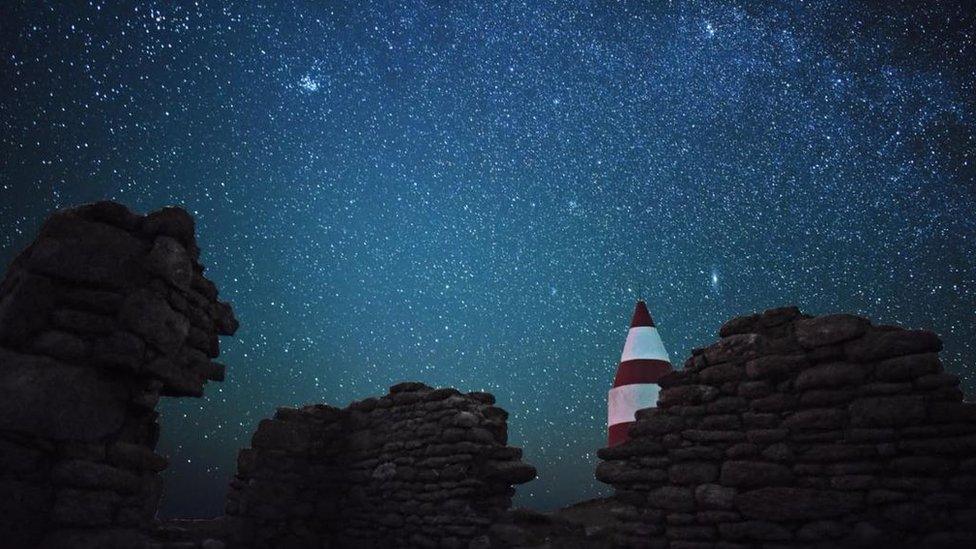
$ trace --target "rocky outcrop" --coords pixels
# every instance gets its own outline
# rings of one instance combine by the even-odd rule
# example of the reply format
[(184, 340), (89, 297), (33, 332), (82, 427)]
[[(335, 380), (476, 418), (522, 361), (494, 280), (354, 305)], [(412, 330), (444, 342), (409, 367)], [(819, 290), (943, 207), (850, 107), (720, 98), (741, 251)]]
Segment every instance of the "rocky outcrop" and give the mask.
[(161, 488), (157, 473), (167, 466), (166, 459), (154, 453), (159, 430), (155, 408), (160, 396), (201, 396), (206, 381), (223, 379), (225, 367), (211, 360), (219, 354), (218, 335), (232, 335), (238, 326), (230, 306), (218, 300), (216, 286), (203, 275), (191, 217), (180, 208), (166, 208), (141, 217), (116, 203), (104, 202), (56, 212), (44, 224), (37, 239), (13, 261), (0, 287), (0, 495), (0, 538), (4, 547), (140, 547), (152, 525)]
[(975, 546), (976, 534), (976, 405), (964, 403), (957, 376), (944, 372), (938, 357), (942, 342), (932, 332), (873, 325), (866, 319), (849, 315), (805, 316), (792, 307), (734, 319), (722, 326), (718, 343), (694, 351), (682, 370), (663, 378), (659, 407), (638, 412), (629, 443), (601, 450), (597, 478), (614, 486), (619, 509), (618, 544), (630, 547), (852, 546)]
[(358, 401), (343, 409), (320, 405), (279, 409), (274, 418), (261, 421), (250, 446), (239, 453), (237, 475), (232, 483), (227, 506), (227, 537), (233, 547), (401, 547), (464, 548), (489, 544), (489, 530), (510, 506), (515, 485), (535, 478), (535, 469), (521, 461), (521, 449), (507, 446), (507, 413), (494, 405), (494, 397), (486, 393), (461, 393), (453, 389), (436, 389), (413, 382), (395, 385), (386, 396)]

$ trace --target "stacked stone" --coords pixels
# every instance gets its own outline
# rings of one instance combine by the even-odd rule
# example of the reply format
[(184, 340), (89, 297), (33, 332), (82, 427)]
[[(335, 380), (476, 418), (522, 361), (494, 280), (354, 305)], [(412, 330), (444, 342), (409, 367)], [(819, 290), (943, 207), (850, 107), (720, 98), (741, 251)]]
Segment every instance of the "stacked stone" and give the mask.
[(719, 342), (694, 352), (683, 369), (664, 378), (658, 408), (639, 411), (628, 444), (601, 450), (597, 478), (614, 486), (622, 522), (616, 541), (624, 547), (707, 547), (896, 545), (903, 546), (976, 546), (976, 405), (964, 403), (957, 376), (944, 372), (938, 356), (942, 343), (932, 332), (871, 325), (868, 320), (850, 315), (804, 316), (793, 306), (731, 320), (721, 328)]
[(467, 548), (474, 539), (487, 540), (487, 530), (510, 507), (515, 485), (535, 478), (535, 468), (522, 462), (520, 449), (507, 446), (507, 413), (494, 405), (494, 397), (486, 393), (461, 393), (451, 388), (436, 389), (410, 381), (393, 386), (386, 396), (359, 401), (342, 410), (322, 405), (279, 409), (273, 419), (261, 421), (250, 446), (239, 453), (237, 477), (232, 481), (227, 507), (232, 533), (229, 538), (233, 547), (398, 547)]
[(158, 472), (166, 467), (166, 459), (154, 453), (158, 435), (156, 405), (160, 396), (200, 396), (207, 380), (222, 380), (225, 367), (210, 360), (218, 355), (218, 334), (231, 335), (238, 325), (229, 306), (217, 300), (217, 288), (203, 276), (192, 218), (180, 208), (166, 208), (143, 217), (116, 203), (104, 202), (56, 212), (45, 222), (36, 241), (14, 260), (0, 286), (0, 494), (0, 538), (6, 547), (139, 547), (152, 524), (160, 491)]

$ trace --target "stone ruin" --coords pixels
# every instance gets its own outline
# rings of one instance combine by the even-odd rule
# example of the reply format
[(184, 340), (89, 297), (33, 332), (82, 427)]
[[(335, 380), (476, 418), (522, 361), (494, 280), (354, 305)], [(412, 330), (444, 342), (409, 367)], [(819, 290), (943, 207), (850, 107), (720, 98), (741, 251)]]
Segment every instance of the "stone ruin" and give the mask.
[(154, 520), (161, 487), (158, 472), (167, 467), (167, 459), (154, 453), (159, 431), (156, 408), (160, 396), (201, 396), (205, 382), (224, 378), (224, 366), (211, 360), (218, 355), (218, 335), (232, 335), (238, 326), (230, 306), (218, 300), (215, 286), (202, 273), (192, 219), (184, 210), (170, 207), (142, 217), (115, 203), (104, 202), (57, 212), (44, 223), (37, 239), (13, 261), (0, 287), (0, 538), (4, 547), (140, 547)]
[(728, 321), (720, 330), (721, 339), (709, 347), (694, 350), (683, 369), (664, 378), (658, 407), (639, 411), (628, 443), (599, 451), (598, 479), (614, 486), (618, 513), (617, 544), (625, 547), (717, 548), (784, 546), (795, 547), (972, 547), (976, 546), (976, 405), (964, 403), (958, 377), (944, 372), (938, 356), (942, 343), (933, 332), (872, 325), (867, 319), (844, 314), (809, 317), (790, 306)]
[[(155, 408), (160, 396), (201, 396), (206, 381), (223, 379), (225, 367), (211, 360), (219, 354), (218, 335), (233, 335), (238, 323), (200, 267), (192, 218), (178, 207), (139, 216), (117, 204), (105, 202), (57, 212), (45, 222), (36, 241), (15, 259), (0, 287), (0, 544), (4, 547), (194, 549), (281, 547), (430, 547), (482, 549), (504, 547), (610, 547), (610, 539), (589, 534), (606, 526), (615, 546), (685, 548), (888, 546), (976, 547), (976, 405), (964, 403), (957, 376), (944, 373), (938, 357), (942, 342), (930, 332), (875, 325), (853, 315), (804, 316), (793, 306), (735, 319), (722, 326), (718, 343), (694, 351), (684, 369), (664, 377), (659, 407), (640, 411), (628, 443), (600, 450), (596, 477), (616, 488), (612, 498), (582, 503), (550, 515), (509, 509), (514, 485), (532, 480), (536, 473), (507, 442), (506, 414), (490, 396), (403, 382), (381, 398), (368, 398), (341, 409), (320, 405), (282, 409), (260, 424), (249, 447), (240, 452), (224, 518), (161, 523), (155, 517), (166, 459), (154, 452), (159, 432)], [(585, 520), (566, 517), (596, 516), (600, 527), (582, 526)]]
[(279, 409), (273, 419), (262, 421), (253, 437), (252, 446), (239, 452), (237, 477), (232, 481), (227, 508), (229, 536), (235, 547), (323, 547), (323, 540), (330, 547), (405, 547), (466, 549), (474, 539), (488, 545), (488, 531), (510, 507), (514, 485), (535, 479), (536, 469), (520, 461), (522, 450), (507, 446), (507, 413), (494, 405), (494, 397), (486, 393), (462, 394), (453, 389), (436, 389), (413, 382), (393, 386), (387, 396), (357, 401), (344, 410), (322, 405)]
[(238, 325), (230, 306), (218, 300), (216, 286), (203, 276), (192, 218), (182, 209), (169, 207), (142, 217), (115, 203), (103, 202), (57, 212), (43, 224), (37, 239), (13, 261), (0, 287), (0, 504), (0, 544), (4, 547), (177, 549), (235, 547), (369, 547), (373, 546), (460, 547), (489, 542), (488, 529), (510, 508), (513, 485), (534, 479), (536, 469), (520, 461), (521, 450), (507, 446), (507, 415), (488, 393), (467, 393), (410, 383), (395, 385), (387, 396), (359, 401), (342, 410), (320, 405), (278, 410), (274, 419), (261, 421), (250, 447), (241, 451), (228, 499), (227, 516), (215, 520), (158, 522), (156, 512), (162, 487), (159, 475), (168, 461), (154, 452), (159, 434), (156, 407), (160, 396), (202, 396), (206, 381), (224, 379), (224, 366), (211, 360), (219, 354), (218, 335), (233, 335)]

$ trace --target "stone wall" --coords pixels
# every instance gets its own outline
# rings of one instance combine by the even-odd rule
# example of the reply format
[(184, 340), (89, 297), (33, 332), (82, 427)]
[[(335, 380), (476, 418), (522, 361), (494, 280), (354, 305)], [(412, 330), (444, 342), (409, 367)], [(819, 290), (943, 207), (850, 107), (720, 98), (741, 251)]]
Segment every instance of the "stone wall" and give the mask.
[(274, 418), (261, 421), (250, 447), (239, 452), (237, 477), (232, 481), (227, 507), (229, 540), (232, 547), (403, 547), (466, 548), (473, 542), (487, 548), (489, 527), (510, 507), (514, 484), (527, 482), (535, 477), (535, 469), (521, 461), (521, 449), (507, 446), (507, 412), (493, 405), (495, 397), (486, 393), (460, 393), (453, 389), (434, 389), (419, 383), (402, 383), (391, 388), (388, 395), (357, 401), (344, 410), (322, 405), (279, 409)]
[(218, 301), (216, 287), (202, 275), (192, 218), (180, 208), (166, 208), (142, 217), (115, 203), (105, 202), (57, 212), (44, 223), (36, 240), (13, 261), (0, 287), (0, 539), (4, 547), (140, 547), (152, 525), (160, 492), (158, 472), (167, 466), (166, 459), (154, 453), (158, 435), (156, 406), (160, 396), (200, 396), (207, 380), (223, 380), (224, 366), (210, 360), (218, 355), (218, 334), (232, 335), (238, 324), (229, 305)]
[(871, 325), (868, 320), (850, 315), (804, 316), (795, 308), (783, 308), (731, 320), (720, 329), (721, 340), (706, 348), (695, 350), (683, 369), (664, 378), (658, 407), (640, 411), (627, 444), (601, 450), (597, 478), (614, 486), (622, 521), (617, 541), (625, 547), (744, 547), (775, 543), (784, 546), (976, 546), (976, 405), (964, 403), (957, 376), (945, 373), (939, 361), (940, 341), (932, 332)]

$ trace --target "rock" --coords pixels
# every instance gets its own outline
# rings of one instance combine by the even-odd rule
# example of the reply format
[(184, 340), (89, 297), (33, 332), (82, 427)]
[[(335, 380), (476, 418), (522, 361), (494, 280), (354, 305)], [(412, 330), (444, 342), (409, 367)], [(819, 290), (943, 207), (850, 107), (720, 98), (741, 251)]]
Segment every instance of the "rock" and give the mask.
[(63, 489), (58, 492), (52, 512), (52, 517), (55, 522), (61, 525), (90, 527), (105, 526), (111, 524), (121, 499), (119, 495), (111, 491), (86, 491), (71, 489)]
[(149, 247), (142, 241), (123, 230), (105, 224), (89, 222), (69, 215), (63, 217), (58, 228), (45, 224), (40, 236), (29, 250), (25, 266), (33, 273), (81, 284), (111, 288), (123, 288), (131, 285), (139, 272), (138, 263)]
[(136, 493), (141, 487), (140, 479), (132, 473), (103, 464), (80, 460), (64, 460), (53, 468), (51, 475), (52, 481), (57, 485), (61, 485), (96, 490), (104, 489), (122, 493)]
[(122, 387), (93, 369), (60, 363), (47, 358), (11, 353), (0, 349), (0, 429), (23, 432), (42, 437), (61, 440), (95, 440), (114, 433), (120, 429), (126, 415), (125, 406), (127, 395)]
[(168, 236), (185, 246), (191, 246), (194, 242), (194, 220), (184, 209), (177, 207), (167, 207), (147, 215), (142, 224), (142, 230), (145, 234), (153, 237), (158, 236)]
[(745, 434), (740, 430), (725, 430), (721, 431), (715, 430), (698, 430), (691, 429), (683, 431), (682, 436), (686, 439), (695, 442), (737, 442), (745, 439)]
[(746, 382), (740, 383), (737, 390), (739, 396), (751, 399), (759, 398), (767, 396), (772, 392), (772, 388), (768, 382), (764, 381), (750, 381)]
[(92, 362), (110, 368), (115, 368), (135, 372), (139, 370), (146, 357), (145, 351), (147, 347), (142, 339), (127, 331), (119, 330), (93, 340)]
[(663, 486), (653, 490), (647, 494), (647, 503), (652, 507), (673, 511), (687, 512), (693, 511), (695, 506), (693, 493), (690, 488), (671, 486)]
[(732, 509), (737, 491), (735, 488), (726, 487), (718, 484), (701, 484), (695, 488), (694, 494), (696, 503), (703, 508), (710, 509)]
[[(160, 435), (155, 408), (160, 395), (200, 395), (205, 380), (223, 378), (223, 367), (208, 360), (218, 354), (217, 330), (229, 333), (237, 327), (230, 306), (216, 302), (216, 287), (203, 276), (189, 215), (174, 208), (144, 218), (117, 204), (105, 202), (56, 212), (44, 224), (36, 241), (16, 258), (0, 286), (0, 483), (6, 504), (0, 505), (0, 533), (7, 543), (27, 547), (143, 547), (162, 488), (156, 473), (166, 467), (166, 459), (151, 452)], [(1, 478), (12, 473), (28, 481), (14, 484)], [(258, 505), (256, 515), (267, 513)], [(12, 537), (12, 528), (22, 533)]]
[(707, 385), (685, 385), (663, 390), (660, 394), (658, 403), (658, 407), (663, 408), (679, 405), (694, 405), (708, 402), (715, 399), (720, 392), (715, 388)]
[(686, 422), (682, 417), (666, 415), (657, 415), (638, 419), (630, 430), (631, 436), (636, 437), (647, 435), (660, 435), (680, 431), (684, 429)]
[(673, 465), (669, 468), (669, 479), (672, 484), (685, 485), (691, 484), (696, 485), (711, 482), (717, 479), (718, 475), (718, 468), (715, 464), (707, 462), (686, 462)]
[(722, 464), (720, 481), (722, 485), (736, 487), (763, 486), (761, 485), (774, 486), (785, 485), (793, 482), (793, 475), (788, 468), (778, 464), (752, 461), (727, 461)]
[(870, 322), (866, 319), (852, 315), (842, 314), (834, 314), (799, 320), (796, 323), (796, 333), (797, 341), (806, 348), (812, 348), (830, 345), (854, 339), (865, 333), (870, 326)]
[(915, 453), (928, 453), (941, 456), (946, 455), (964, 456), (976, 453), (976, 435), (967, 435), (965, 436), (929, 439), (906, 440), (899, 443), (900, 449)]
[(218, 334), (230, 336), (234, 335), (239, 327), (239, 323), (235, 316), (231, 306), (227, 303), (219, 301), (215, 303), (215, 324)]
[(785, 541), (793, 539), (792, 533), (784, 527), (774, 522), (758, 520), (753, 520), (734, 523), (727, 523), (719, 525), (719, 530), (723, 538), (738, 541)]
[(120, 318), (132, 332), (139, 336), (164, 354), (173, 354), (182, 346), (189, 332), (189, 323), (187, 319), (172, 309), (165, 299), (147, 290), (137, 290), (127, 296), (120, 313)]
[(867, 398), (856, 400), (850, 406), (851, 424), (858, 427), (896, 427), (913, 424), (925, 419), (926, 413), (926, 405), (923, 397), (915, 396), (892, 396), (888, 397)]
[(140, 471), (146, 470), (156, 472), (160, 472), (165, 469), (168, 464), (168, 460), (164, 457), (156, 454), (151, 450), (141, 445), (123, 442), (117, 442), (107, 447), (107, 458), (109, 462), (117, 466)]
[(935, 373), (931, 374), (923, 375), (914, 380), (914, 387), (920, 390), (931, 390), (943, 387), (955, 387), (959, 385), (960, 379), (958, 375), (946, 373)]
[(862, 366), (839, 362), (826, 364), (807, 369), (801, 372), (797, 377), (795, 384), (797, 390), (804, 391), (811, 389), (830, 388), (858, 384), (865, 379), (867, 372)]
[(293, 451), (300, 452), (307, 449), (311, 438), (311, 434), (307, 426), (299, 423), (270, 420), (265, 419), (260, 422), (257, 430), (253, 436), (251, 443), (253, 447), (273, 449), (280, 448), (287, 448)]
[(855, 398), (857, 393), (854, 387), (843, 387), (838, 389), (819, 389), (803, 392), (800, 396), (798, 403), (800, 407), (814, 407), (819, 408), (832, 406), (845, 405)]
[(37, 336), (31, 343), (31, 353), (40, 354), (67, 361), (73, 361), (83, 359), (89, 353), (89, 346), (85, 340), (70, 333), (59, 330), (48, 330)]
[(49, 278), (22, 272), (12, 271), (4, 282), (14, 290), (0, 289), (0, 344), (13, 349), (19, 349), (35, 334), (47, 328), (50, 313), (54, 307), (54, 285)]
[(403, 382), (393, 386), (389, 389), (390, 394), (394, 394), (407, 392), (430, 391), (432, 388), (422, 383), (416, 382)]
[(750, 404), (750, 409), (756, 412), (766, 413), (773, 412), (782, 412), (790, 409), (795, 406), (795, 398), (793, 395), (781, 393), (775, 393), (770, 396), (754, 400)]
[(874, 369), (876, 378), (883, 381), (911, 381), (927, 374), (936, 374), (940, 372), (942, 367), (937, 353), (925, 353), (891, 358), (879, 362)]
[(928, 405), (928, 419), (933, 422), (938, 423), (949, 423), (953, 422), (976, 423), (976, 404), (972, 403), (946, 402), (930, 402)]
[(874, 330), (867, 333), (861, 338), (850, 342), (845, 345), (845, 355), (854, 362), (867, 362), (905, 355), (936, 352), (942, 350), (942, 344), (937, 335), (932, 332), (923, 330)]
[(144, 263), (147, 269), (175, 287), (185, 291), (189, 290), (193, 276), (193, 260), (180, 242), (173, 238), (166, 236), (159, 236), (155, 241)]
[(808, 358), (804, 355), (764, 355), (753, 359), (746, 363), (746, 373), (749, 378), (756, 379), (771, 379), (776, 380), (791, 376), (808, 366)]
[(719, 335), (724, 338), (732, 335), (754, 333), (764, 331), (770, 328), (782, 325), (801, 316), (799, 309), (794, 306), (789, 306), (780, 308), (770, 309), (762, 313), (738, 317), (732, 319), (723, 324), (719, 331)]
[(809, 542), (815, 542), (841, 538), (847, 535), (850, 529), (844, 524), (838, 521), (821, 520), (808, 523), (801, 527), (796, 533), (796, 539), (800, 541)]
[(520, 462), (506, 461), (504, 462), (493, 462), (486, 470), (486, 476), (509, 484), (519, 484), (531, 481), (536, 478), (537, 471), (533, 466)]
[(741, 379), (743, 372), (742, 366), (735, 364), (727, 363), (708, 367), (705, 368), (699, 372), (699, 378), (702, 383), (709, 385), (716, 385), (728, 381), (735, 381)]
[(769, 460), (779, 462), (787, 462), (793, 460), (794, 454), (789, 445), (782, 443), (779, 443), (768, 446), (762, 453), (763, 457)]
[(811, 520), (844, 516), (858, 509), (860, 501), (858, 495), (846, 492), (820, 490), (792, 487), (766, 487), (737, 494), (734, 507), (746, 517), (765, 520), (782, 521)]
[(757, 334), (750, 333), (748, 334), (741, 334), (724, 337), (718, 342), (705, 349), (704, 354), (705, 360), (710, 364), (718, 364), (723, 362), (738, 361), (744, 361), (756, 357), (760, 352), (765, 341), (763, 337)]
[(785, 418), (783, 425), (790, 429), (835, 429), (843, 427), (847, 423), (848, 415), (844, 410), (833, 408), (813, 408), (815, 409), (800, 410)]
[(950, 472), (954, 466), (954, 462), (948, 459), (930, 456), (905, 456), (891, 460), (888, 465), (891, 470), (901, 474), (942, 475)]

